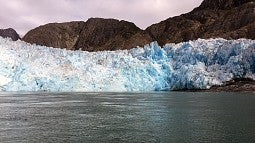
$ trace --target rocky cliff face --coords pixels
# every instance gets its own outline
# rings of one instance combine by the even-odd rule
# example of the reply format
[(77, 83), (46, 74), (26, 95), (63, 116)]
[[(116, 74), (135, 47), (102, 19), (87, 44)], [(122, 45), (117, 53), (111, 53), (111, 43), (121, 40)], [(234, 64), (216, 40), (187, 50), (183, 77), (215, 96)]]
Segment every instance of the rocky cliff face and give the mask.
[(186, 14), (168, 19), (157, 24), (155, 24), (147, 28), (146, 31), (150, 34), (153, 39), (157, 41), (162, 45), (166, 43), (176, 43), (190, 40), (194, 40), (200, 38), (217, 38), (219, 37), (227, 39), (233, 39), (244, 38), (255, 39), (255, 4), (254, 0), (206, 0), (202, 2), (201, 6)]
[(30, 31), (21, 39), (32, 44), (44, 45), (45, 46), (59, 48), (64, 48), (72, 50), (76, 50), (74, 48), (74, 46), (76, 43), (82, 30), (84, 23), (85, 22), (79, 21), (75, 22), (59, 23), (52, 23), (41, 26)]
[(201, 5), (198, 9), (203, 10), (207, 9), (218, 10), (227, 10), (232, 9), (232, 8), (241, 6), (243, 4), (250, 2), (254, 2), (254, 0), (204, 0)]
[(23, 40), (27, 42), (51, 47), (55, 47), (64, 48), (72, 50), (78, 50), (80, 49), (88, 51), (114, 50), (123, 49), (129, 49), (138, 46), (142, 46), (148, 43), (152, 42), (151, 37), (145, 32), (130, 22), (111, 19), (92, 18), (85, 22), (80, 22), (58, 23), (53, 23), (38, 27), (30, 31), (24, 36)]
[(81, 32), (79, 36), (79, 38), (75, 46), (76, 50), (80, 48), (82, 48), (82, 50), (91, 51), (113, 50), (124, 49), (128, 49), (133, 48), (137, 46), (142, 46), (148, 43), (152, 42), (152, 40), (150, 36), (145, 32), (139, 28), (134, 24), (130, 22), (124, 21), (120, 21), (113, 19), (109, 19), (93, 18), (85, 22)]
[(11, 40), (16, 41), (21, 38), (19, 36), (17, 33), (14, 29), (10, 28), (7, 29), (0, 29), (0, 36), (6, 38), (8, 38), (6, 37), (13, 39)]
[(23, 40), (27, 42), (46, 46), (66, 48), (72, 50), (76, 50), (80, 49), (88, 51), (114, 50), (123, 49), (129, 49), (138, 46), (142, 46), (156, 40), (161, 45), (168, 43), (177, 43), (191, 40), (195, 40), (199, 38), (218, 38), (233, 39), (244, 38), (255, 39), (255, 0), (204, 0), (200, 6), (189, 13), (174, 17), (153, 25), (144, 30), (140, 29), (131, 22), (124, 21), (120, 21), (113, 19), (108, 19), (92, 18), (85, 22), (56, 23), (44, 25), (30, 31), (24, 36)]

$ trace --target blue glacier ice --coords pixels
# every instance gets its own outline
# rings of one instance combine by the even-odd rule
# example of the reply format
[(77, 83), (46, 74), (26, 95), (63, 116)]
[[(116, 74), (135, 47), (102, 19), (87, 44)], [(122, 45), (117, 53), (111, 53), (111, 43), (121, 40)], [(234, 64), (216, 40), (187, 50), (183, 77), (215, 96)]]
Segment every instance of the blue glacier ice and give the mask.
[(215, 39), (211, 39), (205, 40), (201, 39), (177, 44), (168, 44), (161, 48), (156, 42), (150, 44), (143, 47), (139, 47), (128, 50), (94, 52), (78, 51), (71, 51), (63, 49), (52, 48), (43, 46), (31, 45), (21, 41), (14, 42), (9, 39), (0, 38), (0, 91), (50, 91), (55, 92), (59, 91), (64, 92), (96, 92), (100, 91), (105, 92), (142, 91), (142, 92), (151, 91), (171, 90), (192, 89), (205, 89), (209, 88), (213, 85), (220, 85), (234, 78), (242, 78), (242, 77), (255, 79), (255, 41), (246, 39), (233, 40)]

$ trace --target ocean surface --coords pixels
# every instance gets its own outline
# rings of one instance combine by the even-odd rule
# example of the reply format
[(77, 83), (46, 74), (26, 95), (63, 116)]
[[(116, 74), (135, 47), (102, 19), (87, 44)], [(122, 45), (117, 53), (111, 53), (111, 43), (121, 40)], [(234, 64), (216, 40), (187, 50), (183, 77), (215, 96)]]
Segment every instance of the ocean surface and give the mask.
[(189, 92), (184, 93), (180, 92), (156, 92), (154, 93), (0, 93), (0, 142), (96, 142), (100, 143), (107, 142), (126, 142), (124, 143), (157, 142), (167, 143), (176, 142), (248, 142), (255, 143), (255, 93), (211, 93)]

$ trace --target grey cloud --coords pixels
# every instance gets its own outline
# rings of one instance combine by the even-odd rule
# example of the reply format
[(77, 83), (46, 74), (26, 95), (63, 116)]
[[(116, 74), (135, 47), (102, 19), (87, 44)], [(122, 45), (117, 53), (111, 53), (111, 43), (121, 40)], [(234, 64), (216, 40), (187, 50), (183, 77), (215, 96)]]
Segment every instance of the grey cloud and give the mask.
[(199, 5), (203, 1), (201, 0), (135, 0), (39, 0), (41, 1), (33, 0), (0, 0), (1, 5), (0, 14), (0, 28), (6, 28), (11, 27), (15, 29), (23, 36), (27, 31), (40, 25), (52, 22), (80, 21), (86, 21), (89, 17), (94, 17), (113, 18), (125, 20), (133, 22), (138, 26), (143, 29), (150, 25), (161, 21), (167, 18), (191, 11), (191, 10)]

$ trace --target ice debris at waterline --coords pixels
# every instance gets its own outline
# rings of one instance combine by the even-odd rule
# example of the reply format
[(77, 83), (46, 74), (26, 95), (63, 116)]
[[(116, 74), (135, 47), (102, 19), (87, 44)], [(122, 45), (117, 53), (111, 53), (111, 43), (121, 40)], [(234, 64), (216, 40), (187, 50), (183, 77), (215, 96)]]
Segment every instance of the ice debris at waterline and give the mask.
[(103, 91), (147, 91), (170, 90), (193, 89), (206, 89), (213, 85), (219, 85), (226, 81), (236, 77), (242, 78), (243, 77), (255, 79), (255, 41), (246, 39), (234, 40), (215, 39), (191, 41), (178, 44), (167, 44), (162, 48), (155, 42), (142, 48), (135, 48), (130, 50), (93, 52), (92, 53), (80, 51), (71, 51), (41, 46), (31, 45), (20, 41), (14, 42), (8, 39), (0, 38), (0, 91), (55, 91), (86, 91), (90, 92)]

